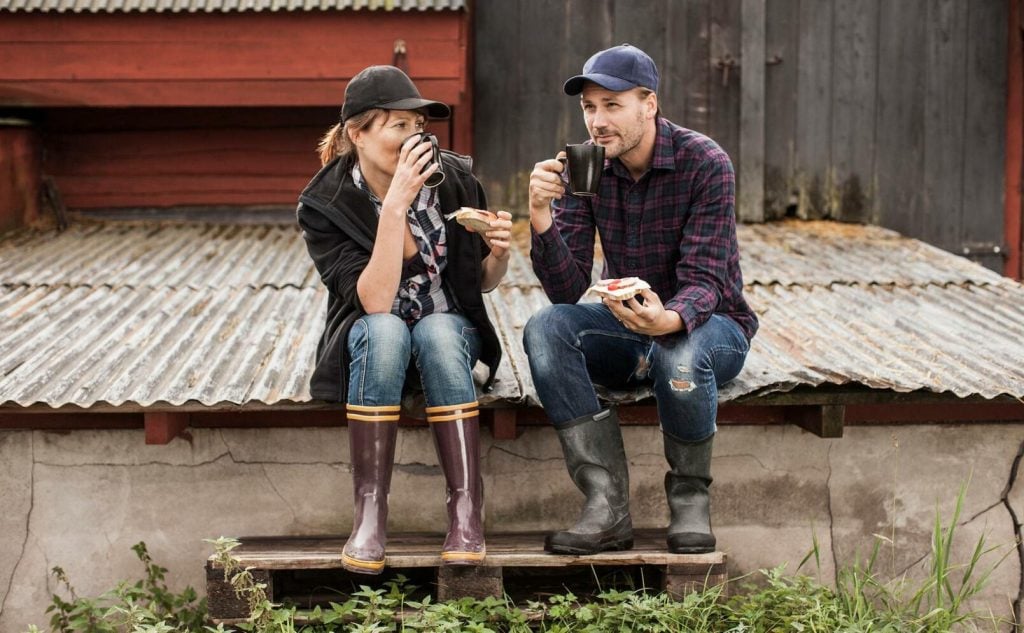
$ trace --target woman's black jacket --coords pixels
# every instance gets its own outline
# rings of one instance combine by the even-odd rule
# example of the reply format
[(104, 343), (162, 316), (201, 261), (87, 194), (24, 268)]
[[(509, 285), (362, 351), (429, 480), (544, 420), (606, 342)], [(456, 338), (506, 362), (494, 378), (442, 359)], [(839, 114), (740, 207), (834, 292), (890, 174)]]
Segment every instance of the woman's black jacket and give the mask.
[[(355, 185), (351, 176), (351, 163), (340, 158), (327, 163), (300, 194), (297, 216), (309, 252), (328, 292), (326, 322), (316, 355), (316, 365), (310, 381), (311, 396), (316, 399), (337, 402), (346, 402), (349, 361), (347, 341), (349, 331), (354, 321), (365, 314), (356, 291), (357, 279), (368, 264), (377, 231), (378, 219), (372, 203), (366, 194)], [(467, 231), (453, 220), (446, 220), (447, 246), (447, 263), (442, 278), (459, 311), (476, 326), (482, 343), (480, 360), (490, 369), (483, 389), (490, 390), (501, 355), (498, 338), (486, 312), (481, 291), (481, 260), (490, 252), (480, 236)], [(486, 201), (481, 185), (471, 173), (471, 158), (443, 150), (442, 157), (445, 180), (437, 187), (442, 213), (446, 216), (463, 206), (486, 209)]]

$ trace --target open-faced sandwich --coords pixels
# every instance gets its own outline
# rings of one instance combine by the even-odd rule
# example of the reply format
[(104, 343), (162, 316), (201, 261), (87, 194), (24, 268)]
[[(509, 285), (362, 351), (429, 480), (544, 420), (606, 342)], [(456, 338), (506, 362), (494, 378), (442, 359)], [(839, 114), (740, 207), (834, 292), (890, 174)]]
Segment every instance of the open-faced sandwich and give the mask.
[(468, 207), (462, 207), (453, 215), (458, 223), (479, 233), (483, 233), (491, 229), (490, 222), (499, 218), (496, 214), (486, 210), (482, 210)]
[(625, 301), (639, 294), (642, 290), (651, 288), (648, 283), (636, 277), (626, 277), (628, 278), (610, 279), (605, 279), (598, 282), (589, 288), (588, 291), (604, 298), (621, 301)]

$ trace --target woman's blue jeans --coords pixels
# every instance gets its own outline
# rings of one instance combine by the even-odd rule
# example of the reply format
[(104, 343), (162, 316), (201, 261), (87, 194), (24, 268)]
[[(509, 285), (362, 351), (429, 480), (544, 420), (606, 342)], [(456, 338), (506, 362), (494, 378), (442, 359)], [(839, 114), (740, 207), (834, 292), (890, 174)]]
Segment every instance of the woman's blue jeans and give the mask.
[(400, 318), (392, 314), (370, 314), (355, 320), (348, 337), (348, 348), (350, 357), (348, 403), (363, 406), (386, 406), (400, 404), (410, 364), (415, 363), (428, 407), (470, 403), (478, 399), (471, 371), (479, 356), (481, 344), (477, 330), (465, 316), (449, 313), (435, 313), (424, 317), (411, 328)]
[(653, 387), (662, 431), (678, 439), (689, 442), (699, 442), (715, 434), (719, 385), (733, 379), (741, 370), (750, 345), (738, 325), (731, 318), (716, 314), (695, 331), (657, 339), (627, 330), (602, 303), (550, 305), (539, 312), (526, 323), (524, 341), (533, 380), (549, 419), (557, 427), (601, 410), (593, 384), (610, 389), (633, 389), (648, 385)]

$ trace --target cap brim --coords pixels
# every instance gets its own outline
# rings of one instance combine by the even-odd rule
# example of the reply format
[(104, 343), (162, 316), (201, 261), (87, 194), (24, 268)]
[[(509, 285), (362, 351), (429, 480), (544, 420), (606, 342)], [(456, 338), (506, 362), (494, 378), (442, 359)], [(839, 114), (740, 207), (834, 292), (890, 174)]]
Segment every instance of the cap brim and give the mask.
[(413, 110), (426, 109), (428, 117), (438, 119), (444, 119), (450, 117), (450, 108), (444, 103), (424, 99), (408, 98), (382, 104), (375, 106), (382, 109), (393, 110)]
[(617, 77), (595, 73), (590, 74), (578, 75), (566, 81), (563, 87), (565, 94), (572, 96), (578, 95), (582, 92), (585, 82), (590, 81), (595, 83), (608, 90), (619, 92), (632, 89), (638, 87), (636, 84)]

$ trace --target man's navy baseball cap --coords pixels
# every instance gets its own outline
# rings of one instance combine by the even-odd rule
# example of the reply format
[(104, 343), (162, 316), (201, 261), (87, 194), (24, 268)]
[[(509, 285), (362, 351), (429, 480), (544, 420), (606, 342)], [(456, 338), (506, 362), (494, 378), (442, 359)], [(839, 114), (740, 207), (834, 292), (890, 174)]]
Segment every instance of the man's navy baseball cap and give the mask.
[(582, 74), (572, 77), (565, 82), (563, 89), (566, 94), (571, 96), (580, 95), (586, 81), (591, 81), (611, 91), (619, 92), (641, 87), (657, 92), (659, 76), (655, 63), (645, 52), (627, 43), (598, 52), (590, 57), (584, 65)]

